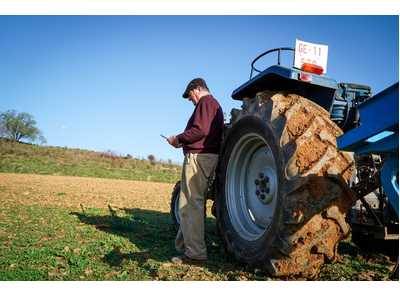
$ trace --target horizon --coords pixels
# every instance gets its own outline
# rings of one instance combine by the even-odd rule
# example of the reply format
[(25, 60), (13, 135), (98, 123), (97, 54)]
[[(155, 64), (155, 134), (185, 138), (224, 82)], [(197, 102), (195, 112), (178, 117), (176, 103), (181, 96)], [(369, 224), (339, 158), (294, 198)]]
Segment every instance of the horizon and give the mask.
[[(227, 116), (228, 123), (231, 109), (240, 109), (241, 101), (231, 99), (231, 93), (249, 79), (251, 61), (266, 50), (281, 47), (294, 47), (297, 39), (308, 42), (328, 46), (327, 76), (339, 81), (371, 86), (373, 96), (398, 81), (399, 67), (399, 17), (394, 15), (320, 16), (239, 15), (205, 16), (169, 15), (97, 16), (60, 16), (46, 15), (13, 16), (1, 15), (0, 19), (1, 37), (0, 59), (2, 66), (0, 70), (0, 112), (14, 109), (18, 112), (26, 112), (32, 115), (47, 141), (47, 146), (64, 147), (100, 152), (111, 150), (125, 156), (129, 154), (136, 158), (154, 155), (157, 160), (183, 162), (182, 150), (171, 147), (160, 135), (171, 136), (182, 132), (193, 111), (193, 105), (181, 96), (190, 80), (197, 77), (204, 78), (213, 96), (218, 100)], [(277, 62), (273, 54), (257, 64), (257, 68), (265, 68)], [(283, 55), (282, 64), (291, 67), (293, 62), (292, 55)], [(201, 32), (200, 37), (193, 32)]]

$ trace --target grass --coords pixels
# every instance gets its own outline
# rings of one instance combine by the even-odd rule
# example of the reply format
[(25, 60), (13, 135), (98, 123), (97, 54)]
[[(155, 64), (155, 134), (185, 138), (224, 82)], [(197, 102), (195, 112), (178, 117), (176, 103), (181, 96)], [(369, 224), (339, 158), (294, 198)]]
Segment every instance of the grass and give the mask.
[[(170, 197), (174, 184), (180, 176), (181, 167), (177, 165), (119, 157), (112, 153), (98, 153), (84, 150), (28, 145), (21, 143), (12, 143), (0, 138), (0, 281), (194, 281), (278, 281), (283, 280), (258, 271), (239, 267), (224, 260), (220, 252), (220, 242), (214, 234), (215, 221), (210, 212), (211, 203), (209, 201), (205, 232), (208, 257), (208, 262), (191, 265), (172, 265), (170, 259), (178, 254), (173, 248), (176, 234), (169, 213)], [(387, 281), (397, 258), (379, 253), (362, 251), (348, 239), (339, 243), (337, 264), (323, 266), (319, 281)], [(32, 176), (19, 174), (58, 175), (54, 176)]]
[[(112, 180), (48, 176), (37, 176), (6, 174), (0, 175), (0, 273), (0, 281), (199, 281), (279, 281), (284, 279), (274, 278), (265, 273), (237, 266), (224, 260), (220, 252), (220, 242), (214, 234), (215, 221), (210, 212), (212, 202), (208, 202), (205, 233), (208, 256), (207, 262), (191, 265), (175, 265), (170, 262), (171, 257), (179, 255), (173, 248), (176, 234), (169, 213), (169, 198), (174, 184), (147, 183), (144, 190), (138, 183), (122, 180)], [(339, 243), (337, 264), (327, 265), (322, 269), (320, 281), (380, 281), (387, 280), (394, 265), (395, 258), (372, 252), (363, 252), (349, 240)]]
[[(223, 260), (219, 252), (219, 241), (213, 234), (215, 220), (208, 216), (206, 224), (207, 247), (209, 251), (208, 262), (195, 265), (172, 265), (169, 258), (178, 255), (172, 248), (176, 233), (172, 228), (168, 214), (150, 210), (134, 209), (114, 209), (110, 207), (109, 211), (88, 208), (80, 211), (51, 206), (43, 208), (30, 204), (21, 211), (21, 207), (12, 209), (9, 214), (22, 216), (14, 220), (2, 221), (2, 226), (8, 233), (0, 239), (0, 281), (16, 280), (29, 281), (97, 280), (162, 281), (191, 280), (241, 281), (254, 280), (280, 280), (252, 270), (239, 268)], [(325, 265), (320, 280), (338, 281), (365, 280), (387, 280), (393, 263), (381, 254), (361, 253), (349, 240), (339, 246), (339, 262), (334, 265)]]
[(4, 138), (0, 138), (0, 173), (34, 174), (99, 178), (118, 179), (145, 181), (175, 183), (180, 179), (182, 167), (177, 164), (153, 161), (142, 159), (136, 159), (118, 156), (114, 151), (109, 150), (102, 152), (97, 152), (85, 150), (46, 146), (29, 145), (29, 144), (13, 142)]
[(234, 265), (224, 262), (220, 256), (218, 242), (212, 233), (214, 224), (211, 218), (207, 219), (206, 233), (208, 238), (209, 262), (203, 265), (193, 266), (186, 265), (178, 266), (170, 263), (170, 258), (177, 255), (172, 246), (176, 233), (172, 228), (168, 214), (150, 210), (110, 208), (106, 210), (90, 208), (79, 211), (52, 206), (43, 207), (31, 205), (24, 208), (16, 207), (9, 211), (9, 215), (19, 215), (19, 218), (3, 220), (1, 225), (6, 231), (0, 242), (0, 280), (36, 281), (91, 280), (169, 281), (174, 280), (240, 280), (241, 277), (256, 280), (264, 280), (259, 275), (237, 270)]

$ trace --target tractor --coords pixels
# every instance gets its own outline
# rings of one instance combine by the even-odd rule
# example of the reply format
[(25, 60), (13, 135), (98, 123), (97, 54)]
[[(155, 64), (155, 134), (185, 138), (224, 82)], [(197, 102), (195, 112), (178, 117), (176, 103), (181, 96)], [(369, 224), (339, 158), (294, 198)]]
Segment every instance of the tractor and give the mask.
[[(251, 73), (248, 81), (233, 91), (232, 99), (242, 101), (242, 109), (232, 109), (230, 122), (224, 124), (219, 159), (213, 181), (207, 192), (207, 199), (213, 201), (212, 213), (216, 219), (216, 235), (220, 238), (221, 254), (230, 262), (267, 272), (273, 276), (295, 276), (316, 279), (324, 263), (336, 263), (338, 243), (352, 234), (352, 241), (362, 249), (373, 245), (398, 254), (399, 208), (398, 180), (399, 118), (398, 83), (371, 98), (371, 88), (363, 85), (338, 82), (322, 74), (324, 69), (314, 63), (302, 63), (300, 67), (288, 67), (281, 65), (281, 54), (284, 50), (297, 52), (297, 48), (276, 48), (259, 55), (251, 64)], [(172, 191), (171, 212), (174, 228), (179, 229), (179, 203), (180, 181)], [(277, 53), (278, 63), (262, 71), (255, 68), (254, 64), (261, 58), (270, 53)]]

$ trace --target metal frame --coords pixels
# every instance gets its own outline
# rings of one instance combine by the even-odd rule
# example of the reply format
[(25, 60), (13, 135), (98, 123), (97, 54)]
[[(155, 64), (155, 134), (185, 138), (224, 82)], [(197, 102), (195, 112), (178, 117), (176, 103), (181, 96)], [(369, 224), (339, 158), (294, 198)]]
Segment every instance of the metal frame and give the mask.
[[(307, 72), (296, 68), (292, 68), (280, 65), (281, 50), (290, 50), (294, 51), (294, 48), (277, 48), (265, 52), (257, 57), (251, 64), (251, 70), (250, 79), (238, 88), (234, 90), (231, 97), (236, 100), (241, 100), (246, 97), (254, 97), (259, 92), (267, 89), (274, 90), (284, 90), (290, 93), (294, 93), (307, 98), (323, 107), (325, 109), (330, 112), (333, 105), (333, 99), (338, 86), (336, 81), (332, 78)], [(270, 53), (278, 50), (278, 65), (271, 66), (263, 71), (258, 70), (254, 67), (254, 63), (260, 58)], [(309, 79), (305, 81), (301, 79), (305, 73)], [(253, 77), (253, 72), (259, 72), (259, 74)]]
[[(386, 157), (380, 176), (380, 180), (387, 196), (399, 217), (399, 188), (397, 180), (397, 175), (399, 170), (399, 84), (398, 82), (380, 93), (356, 106), (359, 112), (362, 125), (337, 138), (337, 145), (339, 150), (348, 151), (353, 152), (358, 155), (379, 154)], [(392, 132), (390, 136), (386, 136), (385, 132)], [(383, 137), (380, 140), (377, 136)]]
[[(345, 151), (350, 151), (356, 154), (369, 154), (367, 153), (380, 154), (399, 152), (399, 82), (371, 98), (356, 106), (359, 111), (360, 117), (362, 124), (358, 127), (337, 138), (338, 149)], [(393, 132), (394, 134), (374, 142), (370, 139), (385, 132)]]
[(263, 72), (259, 70), (254, 67), (254, 63), (259, 59), (264, 56), (272, 52), (278, 51), (278, 65), (280, 65), (281, 59), (281, 51), (284, 50), (289, 50), (294, 51), (295, 49), (296, 48), (285, 47), (281, 48), (277, 48), (269, 50), (260, 55), (255, 59), (254, 60), (251, 64), (251, 68), (250, 79), (252, 79), (253, 71), (255, 71), (259, 73)]

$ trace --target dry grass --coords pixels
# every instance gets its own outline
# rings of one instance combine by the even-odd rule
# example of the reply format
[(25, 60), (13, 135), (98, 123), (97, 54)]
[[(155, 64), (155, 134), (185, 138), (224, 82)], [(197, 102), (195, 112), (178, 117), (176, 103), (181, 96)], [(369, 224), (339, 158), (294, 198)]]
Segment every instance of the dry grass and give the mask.
[(153, 161), (142, 159), (134, 159), (120, 156), (114, 151), (109, 150), (102, 152), (98, 152), (76, 149), (72, 149), (57, 147), (50, 147), (31, 145), (20, 143), (12, 142), (6, 139), (0, 138), (0, 172), (7, 173), (36, 174), (42, 174), (85, 177), (136, 180), (175, 183), (180, 179), (182, 167), (177, 164)]

